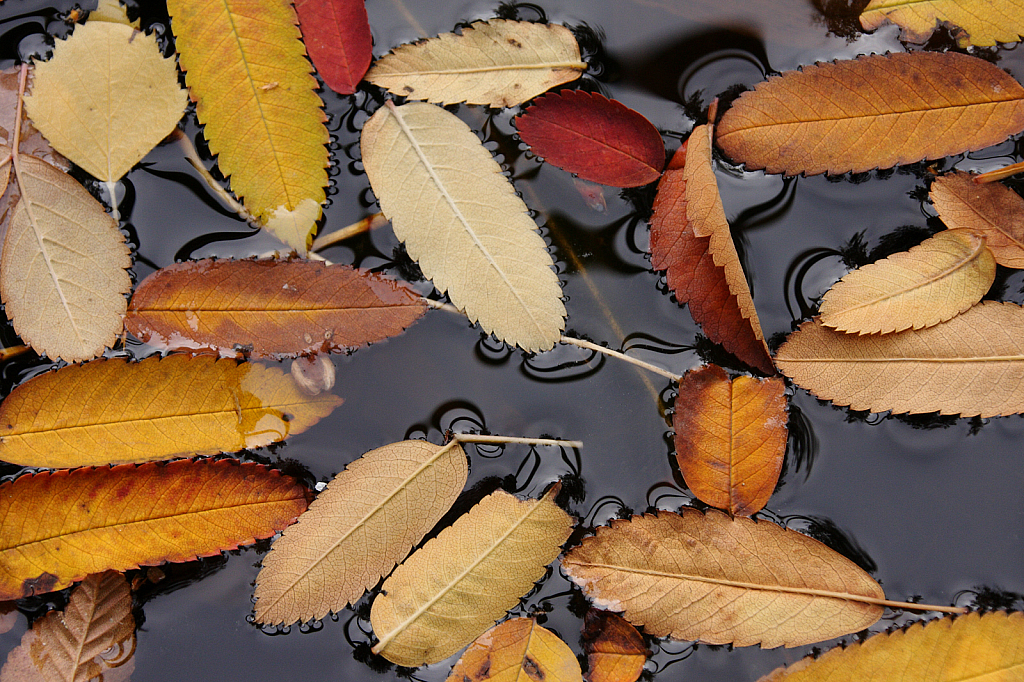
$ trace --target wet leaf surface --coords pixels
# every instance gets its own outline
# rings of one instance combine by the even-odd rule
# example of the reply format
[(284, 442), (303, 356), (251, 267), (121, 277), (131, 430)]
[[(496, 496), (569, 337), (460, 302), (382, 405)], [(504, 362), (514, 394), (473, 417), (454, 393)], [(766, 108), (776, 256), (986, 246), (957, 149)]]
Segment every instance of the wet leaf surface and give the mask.
[(506, 621), (489, 630), (474, 641), (454, 666), (447, 682), (526, 682), (532, 680), (539, 682), (579, 682), (581, 678), (580, 666), (572, 650), (555, 634), (539, 625), (531, 618), (515, 618)]

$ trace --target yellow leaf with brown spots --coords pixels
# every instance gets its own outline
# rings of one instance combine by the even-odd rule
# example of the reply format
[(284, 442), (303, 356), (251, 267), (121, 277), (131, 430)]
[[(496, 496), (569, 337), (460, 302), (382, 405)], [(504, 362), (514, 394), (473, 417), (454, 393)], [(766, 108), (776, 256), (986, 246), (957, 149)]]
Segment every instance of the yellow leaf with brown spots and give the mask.
[(581, 682), (581, 668), (572, 650), (555, 634), (540, 626), (531, 618), (513, 618), (490, 629), (474, 641), (455, 665), (447, 682)]

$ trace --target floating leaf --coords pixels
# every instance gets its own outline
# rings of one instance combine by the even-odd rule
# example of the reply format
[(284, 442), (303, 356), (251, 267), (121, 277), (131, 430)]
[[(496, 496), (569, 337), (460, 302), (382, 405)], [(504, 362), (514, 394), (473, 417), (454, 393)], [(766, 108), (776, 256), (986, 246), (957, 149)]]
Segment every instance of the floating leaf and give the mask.
[(583, 645), (588, 661), (588, 672), (586, 678), (589, 682), (635, 682), (642, 672), (648, 655), (648, 650), (640, 633), (621, 616), (605, 611), (589, 609), (584, 620)]
[(179, 58), (212, 154), (218, 155), (218, 166), (254, 217), (300, 254), (305, 256), (326, 194), (329, 138), (323, 111), (296, 23), (296, 15), (289, 0), (168, 0)]
[(116, 182), (175, 128), (185, 109), (186, 95), (180, 86), (174, 61), (164, 58), (154, 36), (142, 33), (127, 25), (105, 21), (90, 21), (77, 27), (70, 37), (55, 44), (52, 59), (35, 65), (31, 95), (25, 97), (25, 107), (36, 126), (57, 150), (96, 178), (108, 182)]
[(368, 271), (314, 261), (244, 260), (204, 260), (172, 264), (152, 274), (137, 287), (127, 311), (126, 329), (147, 343), (170, 349), (208, 349), (232, 356), (240, 349), (254, 358), (283, 358), (362, 346), (398, 334), (424, 314), (427, 307), (420, 296), (398, 282)]
[(990, 47), (999, 42), (1017, 42), (1024, 33), (1024, 3), (1020, 0), (986, 0), (974, 2), (964, 2), (960, 0), (871, 0), (861, 13), (860, 22), (864, 30), (874, 30), (887, 21), (901, 26), (903, 40), (915, 43), (924, 43), (942, 22), (964, 30), (968, 37), (959, 41), (962, 47), (970, 45)]
[(883, 607), (861, 601), (885, 599), (880, 587), (857, 565), (815, 540), (770, 522), (731, 517), (711, 509), (705, 514), (685, 507), (680, 514), (665, 512), (613, 521), (566, 554), (562, 561), (563, 569), (599, 607), (624, 612), (625, 618), (654, 636), (745, 646), (760, 642), (763, 648), (792, 647), (822, 641), (864, 629), (878, 620)]
[(379, 641), (372, 651), (401, 666), (416, 666), (438, 662), (455, 653), (502, 617), (544, 575), (545, 567), (556, 558), (572, 529), (573, 520), (552, 501), (560, 488), (556, 484), (542, 499), (523, 501), (501, 491), (493, 493), (407, 559), (384, 583), (381, 594), (373, 601), (371, 623)]
[(447, 682), (523, 682), (530, 680), (549, 682), (578, 682), (582, 679), (580, 665), (570, 647), (552, 632), (538, 625), (533, 618), (513, 618), (490, 629), (474, 641), (455, 665)]
[(165, 358), (151, 357), (137, 363), (115, 358), (65, 367), (36, 377), (16, 388), (0, 405), (0, 459), (23, 466), (68, 467), (153, 460), (196, 454), (213, 454), (263, 446), (305, 431), (341, 403), (341, 399), (326, 393), (312, 398), (299, 391), (291, 377), (277, 368), (203, 356), (172, 355)]
[(259, 623), (286, 623), (322, 618), (332, 611), (338, 612), (374, 586), (428, 533), (455, 502), (467, 481), (468, 469), (466, 455), (455, 441), (445, 446), (410, 440), (375, 449), (352, 463), (321, 492), (305, 514), (275, 542), (257, 578), (255, 616)]
[(976, 306), (944, 323), (923, 330), (908, 330), (897, 334), (860, 336), (844, 334), (824, 327), (817, 319), (804, 323), (779, 349), (775, 359), (780, 370), (797, 384), (822, 399), (857, 410), (953, 414), (988, 417), (1024, 412), (1024, 339), (1018, 331), (1024, 323), (1024, 309), (1015, 304), (990, 301)]
[(182, 460), (164, 464), (124, 465), (111, 468), (86, 468), (28, 475), (0, 485), (0, 599), (15, 599), (61, 589), (91, 573), (190, 560), (218, 553), (269, 536), (293, 522), (309, 503), (309, 491), (292, 479), (261, 465), (227, 460)]
[(687, 373), (680, 382), (673, 417), (677, 461), (687, 485), (696, 497), (707, 504), (727, 511), (735, 516), (749, 516), (765, 506), (779, 478), (787, 444), (787, 406), (784, 382), (779, 378), (758, 379), (741, 375), (731, 381), (722, 368), (711, 365)]
[(650, 245), (653, 269), (667, 271), (668, 284), (680, 303), (687, 304), (694, 321), (698, 322), (707, 336), (746, 363), (768, 374), (776, 373), (763, 335), (744, 272), (734, 245), (712, 167), (710, 126), (698, 126), (685, 145), (674, 155), (659, 184), (651, 219)]
[[(19, 94), (20, 67), (13, 67), (9, 69), (0, 70), (0, 141), (9, 147), (13, 144), (13, 135), (15, 127)], [(32, 125), (23, 108), (19, 140), (19, 153), (37, 157), (65, 171), (70, 170), (69, 162), (52, 148), (45, 138)]]
[(364, 0), (296, 0), (295, 7), (303, 37), (309, 56), (326, 85), (338, 94), (352, 95), (371, 63), (373, 42)]
[(658, 130), (641, 114), (599, 94), (580, 91), (566, 90), (559, 93), (548, 94), (536, 99), (526, 111), (514, 120), (520, 136), (537, 155), (544, 157), (546, 162), (591, 181), (617, 187), (632, 187), (646, 185), (658, 179), (665, 164), (664, 144)]
[(909, 250), (851, 271), (830, 289), (823, 298), (820, 308), (822, 324), (842, 332), (864, 334), (899, 332), (910, 328), (919, 329), (943, 322), (975, 305), (990, 289), (995, 278), (996, 262), (984, 239), (970, 230), (944, 230)]
[(0, 682), (86, 682), (90, 680), (117, 682), (128, 680), (134, 668), (135, 636), (131, 594), (124, 575), (109, 571), (88, 576), (73, 592), (63, 613), (52, 611), (33, 623), (33, 627), (25, 633), (19, 645), (11, 651), (0, 674)]
[(392, 221), (394, 232), (433, 284), (487, 332), (528, 351), (548, 350), (559, 340), (566, 314), (552, 260), (527, 208), (488, 151), (464, 122), (438, 106), (413, 102), (399, 107), (383, 106), (364, 124), (361, 143), (363, 165), (384, 214)]
[(126, 303), (125, 295), (131, 290), (131, 281), (126, 269), (131, 266), (130, 252), (116, 223), (90, 194), (70, 176), (34, 157), (18, 156), (17, 165), (21, 198), (15, 207), (5, 238), (0, 265), (0, 287), (7, 314), (21, 338), (39, 352), (70, 362), (92, 359), (113, 343), (122, 330)]
[(462, 102), (500, 107), (517, 106), (558, 85), (575, 80), (586, 70), (587, 64), (581, 61), (580, 48), (570, 30), (559, 25), (493, 19), (487, 22), (477, 22), (457, 33), (441, 34), (435, 38), (399, 47), (376, 62), (366, 75), (366, 80), (399, 96), (442, 104)]
[(931, 185), (930, 198), (943, 222), (951, 229), (969, 229), (984, 236), (987, 246), (992, 252), (998, 264), (1017, 269), (1024, 269), (1024, 198), (1009, 188), (999, 183), (977, 184), (970, 173), (955, 172), (938, 178)]
[(791, 71), (757, 85), (753, 91), (744, 93), (724, 115), (718, 129), (718, 143), (728, 155), (754, 169), (766, 169), (769, 173), (805, 174), (859, 172), (942, 157), (991, 146), (1024, 129), (1024, 88), (1000, 68), (979, 58), (956, 53), (915, 52), (869, 56), (806, 67), (801, 71)]
[(781, 668), (762, 678), (760, 682), (886, 682), (890, 680), (927, 680), (931, 682), (958, 682), (964, 680), (987, 680), (1008, 682), (1020, 679), (1020, 671), (1024, 665), (1024, 616), (1020, 613), (995, 612), (984, 614), (973, 612), (964, 616), (914, 623), (909, 628), (886, 634), (877, 634), (863, 641), (832, 649), (816, 659), (806, 658), (786, 668)]

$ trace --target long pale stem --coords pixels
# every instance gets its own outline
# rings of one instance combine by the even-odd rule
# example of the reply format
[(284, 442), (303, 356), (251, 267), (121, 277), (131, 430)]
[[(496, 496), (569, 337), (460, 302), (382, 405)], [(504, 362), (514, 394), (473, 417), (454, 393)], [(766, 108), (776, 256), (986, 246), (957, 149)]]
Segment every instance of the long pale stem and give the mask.
[(633, 358), (622, 353), (581, 339), (577, 339), (563, 335), (559, 340), (563, 343), (595, 351), (618, 359), (642, 368), (677, 382), (681, 379), (681, 377), (669, 371), (644, 361)]
[(357, 235), (385, 225), (389, 222), (382, 214), (378, 212), (364, 218), (357, 222), (345, 227), (317, 237), (312, 244), (311, 251), (318, 251)]
[(1007, 178), (1018, 173), (1024, 172), (1024, 162), (1020, 162), (995, 170), (979, 175), (974, 178), (974, 182), (978, 184), (983, 184), (993, 182)]
[(453, 440), (463, 443), (498, 444), (521, 444), (555, 446), (569, 447), (578, 449), (583, 447), (582, 441), (538, 438), (515, 437), (494, 435), (468, 434), (459, 433), (453, 435)]
[(207, 169), (190, 139), (181, 130), (176, 128), (169, 136), (176, 141), (182, 149), (186, 159), (199, 174), (210, 190), (229, 208), (246, 221), (252, 221), (252, 216), (246, 208), (240, 203), (226, 190), (221, 186)]

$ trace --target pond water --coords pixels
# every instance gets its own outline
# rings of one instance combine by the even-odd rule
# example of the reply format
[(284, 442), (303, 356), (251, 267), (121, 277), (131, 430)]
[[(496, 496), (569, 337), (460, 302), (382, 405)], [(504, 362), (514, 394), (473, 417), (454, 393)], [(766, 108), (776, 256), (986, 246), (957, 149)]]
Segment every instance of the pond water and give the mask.
[[(313, 428), (283, 444), (243, 454), (246, 459), (279, 464), (310, 482), (327, 481), (365, 451), (412, 436), (438, 441), (447, 429), (583, 440), (583, 450), (469, 447), (470, 482), (445, 525), (497, 486), (533, 497), (559, 477), (568, 477), (569, 507), (586, 529), (622, 514), (693, 503), (674, 462), (668, 414), (675, 388), (658, 376), (566, 346), (534, 357), (506, 349), (457, 316), (434, 310), (401, 336), (334, 359), (343, 405)], [(1020, 606), (1024, 588), (1024, 419), (1018, 416), (982, 420), (861, 414), (833, 407), (796, 388), (791, 397), (791, 434), (783, 478), (762, 515), (814, 535), (869, 570), (893, 600)], [(859, 54), (907, 50), (891, 25), (868, 36), (852, 31), (857, 8), (841, 0), (552, 0), (518, 7), (522, 19), (538, 17), (586, 29), (589, 86), (641, 112), (663, 132), (668, 150), (673, 152), (712, 98), (761, 81), (765, 74)], [(512, 112), (463, 106), (453, 108), (499, 156), (553, 247), (569, 310), (567, 330), (679, 373), (709, 360), (743, 369), (703, 337), (685, 309), (676, 304), (645, 254), (652, 189), (602, 191), (606, 207), (600, 212), (579, 193), (570, 175), (528, 156), (513, 137)], [(926, 197), (928, 165), (837, 177), (787, 178), (746, 171), (719, 160), (717, 176), (765, 333), (775, 345), (815, 308), (817, 298), (850, 267), (910, 247), (941, 227)], [(309, 627), (269, 634), (249, 622), (253, 584), (268, 541), (218, 557), (164, 568), (166, 579), (139, 588), (134, 681), (186, 680), (445, 679), (455, 659), (409, 672), (369, 654), (368, 595), (353, 608)], [(256, 255), (278, 247), (275, 240), (248, 227), (214, 199), (173, 143), (155, 150), (123, 180), (122, 224), (135, 250), (135, 278), (181, 259)], [(339, 229), (377, 210), (359, 160), (358, 129), (382, 99), (368, 87), (352, 98), (323, 93), (332, 135), (331, 189), (323, 232)], [(654, 640), (646, 675), (661, 682), (752, 680), (816, 648), (762, 650)], [(377, 53), (499, 12), (496, 1), (367, 0)], [(61, 35), (70, 29), (59, 19), (70, 3), (8, 0), (0, 8), (0, 67), (12, 66), (19, 55), (46, 53), (45, 32)], [(556, 567), (514, 613), (546, 612), (542, 620), (578, 652), (583, 601)], [(418, 274), (387, 226), (323, 252), (325, 257), (410, 279)], [(989, 170), (1024, 157), (1019, 139), (931, 164), (934, 169)], [(58, 595), (26, 601), (14, 629), (0, 637), (3, 653), (16, 646), (30, 619), (63, 599)], [(1011, 46), (977, 51), (1024, 82), (1024, 50)], [(990, 297), (1024, 302), (1022, 273), (1001, 269)], [(50, 364), (28, 357), (3, 368), (3, 392)], [(163, 7), (149, 0), (140, 4), (144, 23), (169, 36)], [(888, 612), (872, 632), (925, 616)], [(205, 149), (191, 109), (184, 130)], [(928, 47), (943, 50), (954, 43), (941, 31)], [(153, 351), (135, 342), (126, 350), (137, 357)], [(16, 342), (9, 325), (2, 339)]]

